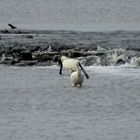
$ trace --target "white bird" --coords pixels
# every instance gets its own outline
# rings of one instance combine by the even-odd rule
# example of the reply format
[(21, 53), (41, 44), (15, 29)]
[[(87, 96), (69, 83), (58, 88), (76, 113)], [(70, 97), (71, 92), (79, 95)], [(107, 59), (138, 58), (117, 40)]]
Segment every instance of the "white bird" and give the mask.
[(75, 63), (75, 65), (76, 71), (72, 72), (70, 78), (73, 85), (74, 86), (76, 86), (81, 87), (84, 80), (84, 76), (81, 72), (81, 68), (80, 70), (78, 63)]
[(65, 69), (67, 69), (71, 71), (71, 72), (76, 71), (76, 65), (79, 61), (79, 60), (71, 58), (64, 56), (63, 57), (62, 55), (61, 60), (63, 66), (61, 66)]
[(77, 71), (77, 66), (81, 69), (87, 79), (89, 79), (89, 76), (88, 75), (80, 63), (80, 61), (76, 59), (71, 58), (64, 56), (60, 57), (56, 57), (54, 61), (57, 62), (59, 62), (60, 66), (60, 69), (59, 74), (62, 74), (62, 68), (63, 68), (67, 69), (71, 71), (71, 73), (75, 71)]

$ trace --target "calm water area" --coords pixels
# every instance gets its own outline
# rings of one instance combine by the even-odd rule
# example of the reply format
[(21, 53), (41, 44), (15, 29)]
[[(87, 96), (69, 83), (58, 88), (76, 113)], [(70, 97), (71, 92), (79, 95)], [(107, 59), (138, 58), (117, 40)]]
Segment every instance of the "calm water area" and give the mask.
[(39, 67), (26, 67), (0, 66), (0, 140), (14, 140), (18, 139), (23, 140), (57, 140), (110, 140), (140, 140), (140, 84), (140, 72), (139, 68), (128, 67), (123, 66), (123, 67), (108, 66), (108, 67), (95, 66), (85, 67), (91, 79), (85, 79), (82, 88), (76, 88), (71, 86), (70, 77), (68, 72), (64, 70), (63, 75), (59, 75), (58, 72), (59, 68), (57, 66)]

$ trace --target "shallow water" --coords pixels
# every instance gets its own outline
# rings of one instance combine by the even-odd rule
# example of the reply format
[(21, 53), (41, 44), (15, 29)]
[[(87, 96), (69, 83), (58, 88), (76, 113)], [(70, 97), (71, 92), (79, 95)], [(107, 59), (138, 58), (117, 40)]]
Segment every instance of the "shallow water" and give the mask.
[(131, 66), (109, 67), (92, 66), (86, 68), (90, 76), (89, 80), (85, 79), (84, 83), (82, 88), (75, 88), (71, 86), (70, 80), (67, 71), (64, 71), (62, 76), (58, 74), (58, 66), (42, 67), (12, 67), (0, 66), (0, 138), (2, 140), (14, 140), (18, 139), (23, 140), (57, 140), (104, 140), (134, 140), (132, 139), (139, 140), (140, 138), (140, 97), (140, 70)]

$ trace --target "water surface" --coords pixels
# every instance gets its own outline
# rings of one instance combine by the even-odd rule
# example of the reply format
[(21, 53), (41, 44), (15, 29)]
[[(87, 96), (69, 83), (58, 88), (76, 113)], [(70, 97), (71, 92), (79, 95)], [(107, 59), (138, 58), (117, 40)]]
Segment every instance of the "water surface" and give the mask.
[(58, 74), (58, 66), (42, 67), (11, 67), (1, 66), (0, 71), (0, 135), (1, 140), (14, 140), (18, 139), (23, 140), (32, 140), (30, 139), (39, 140), (71, 140), (75, 139), (80, 140), (112, 140), (133, 140), (131, 139), (139, 140), (140, 138), (139, 132), (140, 128), (140, 85), (139, 87), (140, 79), (140, 73), (139, 69), (131, 67), (102, 67), (98, 66), (85, 67), (90, 76), (89, 80), (85, 79), (84, 83), (82, 88), (75, 88), (71, 86), (68, 72), (65, 70), (62, 76)]

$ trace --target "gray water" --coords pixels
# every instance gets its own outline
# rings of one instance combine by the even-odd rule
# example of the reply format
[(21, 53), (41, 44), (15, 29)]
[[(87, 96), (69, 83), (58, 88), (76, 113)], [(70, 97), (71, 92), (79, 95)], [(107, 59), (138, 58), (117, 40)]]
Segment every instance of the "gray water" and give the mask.
[(68, 72), (65, 70), (63, 75), (58, 75), (58, 66), (42, 67), (11, 67), (1, 66), (0, 69), (0, 134), (0, 140), (139, 140), (140, 138), (140, 84), (140, 71), (138, 68), (128, 67), (104, 67), (98, 66), (85, 67), (90, 76), (89, 80), (85, 79), (84, 83), (82, 88), (76, 88), (71, 86)]
[(10, 23), (22, 29), (41, 29), (46, 30), (44, 29), (70, 30), (80, 30), (84, 31), (105, 30), (117, 30), (121, 29), (132, 30), (140, 30), (140, 7), (139, 9), (140, 1), (138, 0), (29, 0), (0, 0), (0, 29), (9, 28), (7, 24)]

